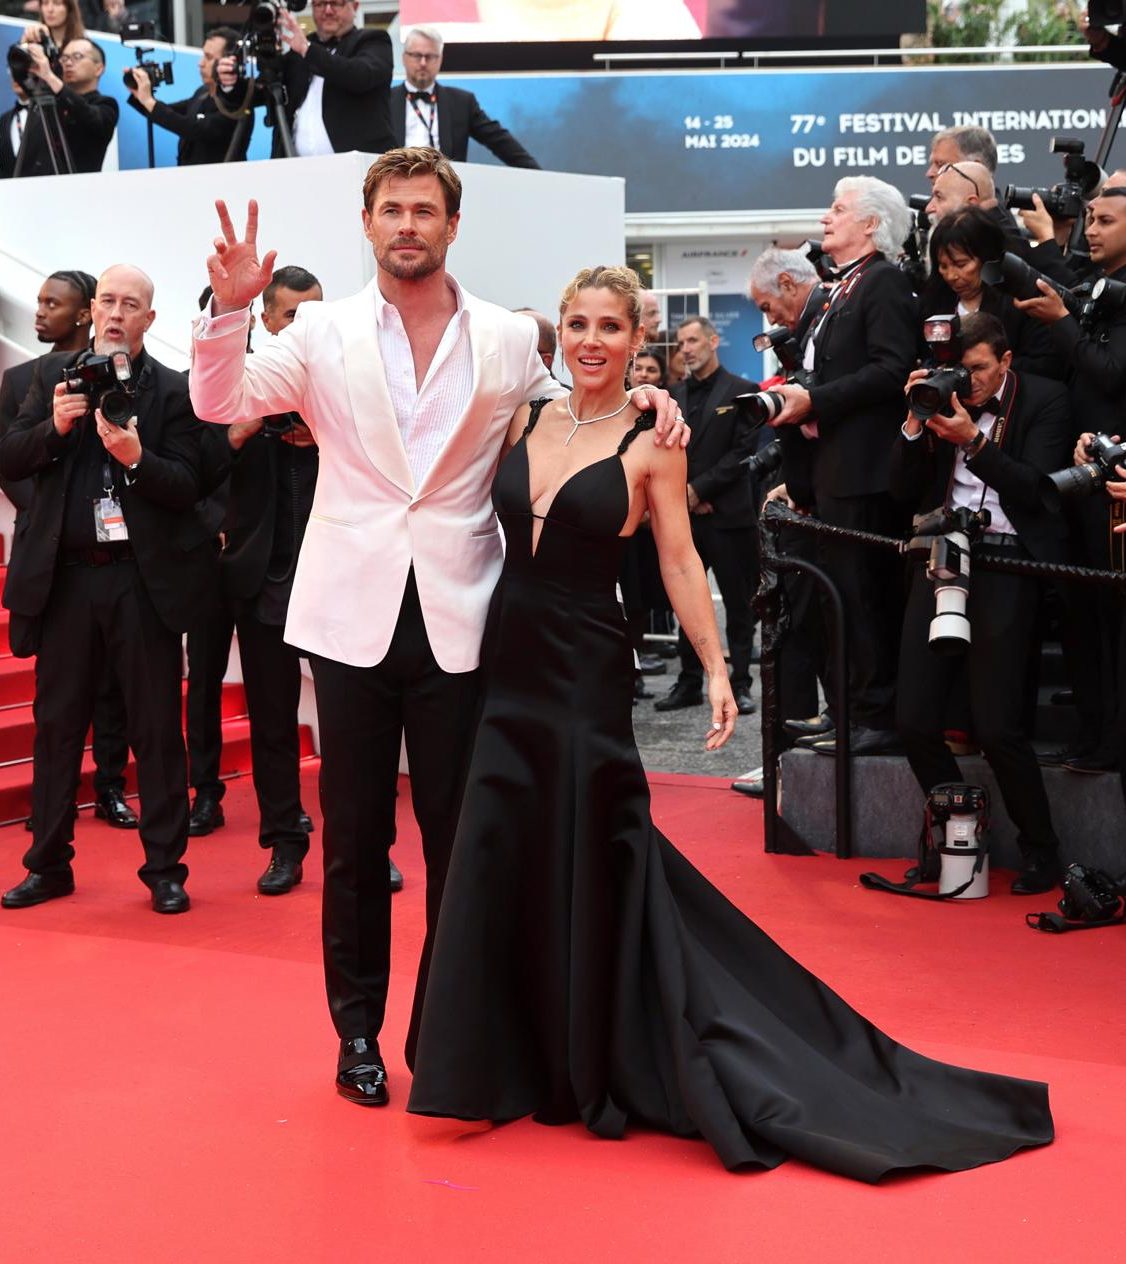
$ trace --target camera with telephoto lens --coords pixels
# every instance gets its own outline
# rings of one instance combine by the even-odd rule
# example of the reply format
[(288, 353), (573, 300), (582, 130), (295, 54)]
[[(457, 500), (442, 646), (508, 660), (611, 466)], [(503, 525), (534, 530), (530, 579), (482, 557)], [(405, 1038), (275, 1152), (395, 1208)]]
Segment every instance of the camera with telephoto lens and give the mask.
[(1085, 304), (1085, 298), (1039, 272), (1018, 255), (1007, 251), (1001, 258), (984, 263), (981, 270), (981, 281), (1017, 299), (1029, 299), (1043, 296), (1036, 283), (1042, 280), (1057, 293), (1069, 313), (1078, 319), (1082, 317)]
[(1116, 879), (1100, 870), (1074, 863), (1068, 867), (1062, 879), (1063, 896), (1058, 903), (1059, 911), (1069, 920), (1093, 923), (1107, 921), (1118, 916), (1123, 909), (1123, 898), (1126, 894), (1126, 882), (1123, 877)]
[(971, 633), (967, 612), (972, 544), (992, 521), (988, 510), (973, 511), (963, 506), (953, 509), (941, 508), (914, 519), (912, 533), (903, 549), (911, 557), (926, 557), (927, 575), (934, 583), (936, 608), (929, 630), (929, 644), (939, 653), (957, 653), (970, 645)]
[[(280, 14), (284, 11), (300, 12), (305, 9), (307, 0), (252, 0), (246, 21), (234, 51), (240, 69), (248, 58), (268, 66), (276, 65), (285, 54), (284, 32), (279, 25)], [(237, 0), (220, 0), (222, 4), (239, 2)]]
[(1048, 509), (1057, 509), (1061, 501), (1080, 499), (1104, 487), (1107, 481), (1121, 479), (1114, 467), (1126, 463), (1126, 444), (1117, 443), (1108, 435), (1101, 433), (1095, 435), (1085, 448), (1089, 463), (1067, 467), (1047, 476), (1041, 499)]
[[(132, 91), (136, 89), (137, 83), (134, 71), (140, 69), (148, 76), (151, 86), (154, 90), (162, 84), (174, 84), (174, 70), (172, 61), (159, 62), (145, 60), (145, 56), (153, 50), (136, 47), (134, 51), (137, 65), (123, 72), (123, 82), (126, 88)], [(155, 28), (153, 23), (148, 21), (131, 22), (125, 24), (121, 31), (120, 40), (123, 45), (133, 44), (139, 41), (149, 41), (155, 39)]]
[(125, 428), (135, 412), (136, 385), (129, 355), (123, 350), (106, 355), (85, 352), (73, 366), (63, 370), (62, 379), (69, 393), (88, 396), (91, 401), (91, 412), (95, 408), (100, 409), (105, 420), (121, 428)]
[(928, 818), (934, 824), (944, 826), (943, 840), (938, 847), (939, 869), (939, 893), (958, 899), (975, 899), (987, 896), (989, 889), (988, 847), (984, 835), (989, 820), (989, 796), (985, 787), (961, 783), (940, 783), (932, 788), (927, 801)]
[(768, 476), (780, 468), (783, 460), (783, 448), (780, 440), (776, 439), (759, 451), (743, 461), (747, 468), (748, 473), (755, 478)]
[[(803, 367), (803, 351), (800, 343), (789, 328), (783, 325), (773, 327), (755, 337), (753, 341), (754, 350), (761, 352), (772, 351), (785, 375), (785, 383), (798, 385), (809, 391), (815, 384), (814, 374)], [(732, 398), (731, 404), (756, 427), (773, 420), (783, 410), (785, 399), (781, 393), (769, 390), (743, 394)]]
[(1101, 169), (1094, 163), (1084, 157), (1084, 144), (1081, 140), (1063, 137), (1053, 137), (1050, 142), (1050, 152), (1064, 154), (1065, 180), (1049, 188), (1034, 188), (1009, 185), (1005, 188), (1004, 203), (1008, 209), (1034, 210), (1033, 195), (1039, 194), (1045, 208), (1054, 219), (1081, 219), (1085, 214), (1087, 201), (1093, 196), (1105, 177)]
[(931, 371), (927, 377), (914, 384), (907, 393), (909, 410), (919, 421), (925, 421), (936, 414), (946, 412), (955, 393), (963, 400), (972, 392), (971, 374), (959, 364), (963, 350), (960, 328), (960, 318), (956, 313), (932, 315), (926, 318), (923, 325), (924, 339), (928, 345)]
[(1104, 29), (1109, 26), (1121, 25), (1126, 19), (1126, 7), (1121, 0), (1090, 0), (1087, 11), (1088, 15), (1089, 27)]
[[(39, 77), (34, 74), (34, 60), (27, 44), (13, 44), (7, 51), (7, 62), (12, 80), (20, 87), (26, 90), (30, 79)], [(39, 43), (46, 57), (51, 70), (57, 76), (62, 77), (61, 51), (49, 34), (42, 33)]]
[(834, 262), (830, 256), (824, 251), (822, 241), (811, 239), (808, 243), (806, 257), (814, 268), (821, 282), (825, 284), (829, 284), (837, 279)]

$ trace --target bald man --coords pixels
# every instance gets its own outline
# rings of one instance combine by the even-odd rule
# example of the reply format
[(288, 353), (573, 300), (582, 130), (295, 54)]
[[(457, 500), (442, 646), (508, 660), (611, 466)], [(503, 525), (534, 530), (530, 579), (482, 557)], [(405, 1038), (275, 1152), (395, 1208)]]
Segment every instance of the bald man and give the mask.
[[(30, 907), (74, 892), (73, 804), (95, 692), (106, 660), (112, 660), (125, 696), (128, 738), (135, 755), (144, 861), (139, 871), (157, 913), (181, 913), (190, 906), (184, 887), (188, 816), (185, 752), (181, 730), (181, 638), (213, 572), (212, 536), (193, 510), (203, 491), (202, 429), (190, 407), (186, 377), (158, 363), (144, 348), (145, 335), (155, 318), (152, 283), (144, 271), (116, 264), (100, 276), (92, 306), (94, 351), (43, 356), (20, 413), (0, 442), (0, 469), (6, 478), (32, 478), (35, 488), (27, 529), (13, 553), (2, 598), (10, 617), (13, 654), (37, 655), (31, 845), (23, 859), (28, 875), (0, 899), (5, 910)], [(106, 389), (122, 386), (101, 357), (109, 357), (126, 376), (122, 408), (105, 399)], [(73, 385), (63, 375), (75, 369), (83, 380)]]
[(925, 209), (934, 222), (969, 205), (979, 205), (986, 211), (997, 205), (992, 173), (986, 166), (973, 160), (945, 164), (934, 180), (931, 199)]

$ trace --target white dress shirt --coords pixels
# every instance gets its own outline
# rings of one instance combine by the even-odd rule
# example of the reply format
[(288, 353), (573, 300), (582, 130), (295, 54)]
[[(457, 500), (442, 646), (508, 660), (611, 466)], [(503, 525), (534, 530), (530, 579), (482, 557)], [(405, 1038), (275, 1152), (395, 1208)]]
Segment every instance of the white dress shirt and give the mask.
[(412, 102), (410, 95), (414, 90), (408, 82), (404, 84), (407, 95), (405, 110), (404, 144), (408, 147), (438, 147), (439, 132), (437, 100), (432, 88), (430, 95), (436, 98), (432, 101)]
[(413, 354), (399, 311), (376, 289), (376, 316), (378, 341), (389, 391), (415, 485), (419, 487), (466, 410), (473, 388), (473, 360), (463, 294), (455, 280), (447, 276), (447, 281), (456, 298), (457, 308), (449, 322), (421, 385), (417, 387)]
[(314, 156), (333, 154), (334, 150), (323, 121), (323, 100), (324, 78), (318, 74), (311, 77), (306, 97), (296, 112), (293, 137), (296, 153), (300, 156)]

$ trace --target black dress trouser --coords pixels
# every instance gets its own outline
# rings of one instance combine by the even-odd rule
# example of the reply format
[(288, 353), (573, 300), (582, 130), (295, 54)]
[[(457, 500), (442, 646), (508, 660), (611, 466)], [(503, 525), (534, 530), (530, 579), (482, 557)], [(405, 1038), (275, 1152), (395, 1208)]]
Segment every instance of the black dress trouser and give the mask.
[(187, 845), (188, 809), (185, 751), (181, 727), (182, 639), (162, 622), (151, 602), (135, 561), (103, 566), (59, 566), (43, 618), (41, 641), (36, 661), (34, 764), (32, 798), (33, 841), (23, 860), (28, 871), (41, 874), (67, 872), (73, 857), (73, 807), (87, 732), (108, 661), (114, 665), (125, 698), (127, 738), (135, 754), (140, 803), (140, 839), (146, 856), (138, 875), (150, 887), (160, 880), (185, 881), (188, 868), (181, 862)]
[(187, 725), (188, 780), (197, 793), (206, 792), (221, 800), (226, 790), (220, 776), (222, 745), (222, 693), (234, 628), (234, 619), (223, 598), (217, 577), (205, 604), (187, 635), (188, 681), (186, 712)]
[[(378, 1036), (384, 1019), (390, 964), (391, 917), (388, 848), (393, 838), (400, 747), (405, 736), (414, 812), (420, 828), (426, 871), (426, 930), (415, 996), (422, 996), (478, 715), (479, 671), (450, 674), (438, 667), (429, 643), (412, 570), (407, 583), (395, 632), (385, 658), (373, 667), (358, 667), (311, 655), (321, 742), (320, 798), (323, 816), (324, 880), (322, 928), (327, 995), (334, 1024), (341, 1039)], [(413, 1060), (414, 1023), (407, 1040), (408, 1062)]]
[[(708, 515), (692, 515), (691, 520), (693, 542), (706, 570), (712, 570), (724, 605), (725, 625), (733, 686), (750, 687), (754, 624), (751, 602), (757, 585), (758, 559), (756, 530), (750, 527), (718, 527), (708, 521)], [(682, 628), (678, 638), (681, 680), (702, 688), (703, 667)]]
[[(1027, 857), (1053, 855), (1059, 850), (1042, 774), (1025, 727), (1025, 692), (1029, 659), (1033, 649), (1039, 593), (1036, 579), (974, 568), (971, 575), (968, 609), (972, 640), (965, 657), (940, 655), (928, 645), (929, 626), (935, 610), (934, 587), (921, 565), (913, 569), (901, 639), (897, 723), (915, 776), (925, 795), (938, 783), (963, 781), (957, 761), (943, 740), (945, 707), (953, 679), (964, 666), (968, 674), (973, 733), (994, 773), (1009, 817), (1018, 830), (1020, 847)], [(1006, 555), (1026, 557), (1024, 552), (1006, 551)]]

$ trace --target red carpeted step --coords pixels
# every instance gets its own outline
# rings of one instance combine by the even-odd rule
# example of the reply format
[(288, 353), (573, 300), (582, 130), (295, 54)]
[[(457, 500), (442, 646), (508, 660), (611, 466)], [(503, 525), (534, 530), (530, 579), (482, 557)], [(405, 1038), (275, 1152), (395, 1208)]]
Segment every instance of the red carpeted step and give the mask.
[(0, 656), (10, 656), (9, 628), (9, 614), (6, 609), (0, 608)]
[(34, 725), (31, 703), (10, 707), (0, 712), (0, 765), (23, 760), (31, 755), (34, 736)]
[[(248, 715), (244, 686), (240, 683), (231, 682), (223, 684), (221, 699), (221, 713), (223, 721), (240, 718), (244, 718)], [(183, 684), (184, 707), (182, 721), (186, 726), (187, 720), (186, 711), (187, 683), (186, 678)]]
[(27, 704), (33, 700), (34, 692), (34, 662), (29, 659), (17, 659), (9, 656), (0, 659), (0, 707)]

